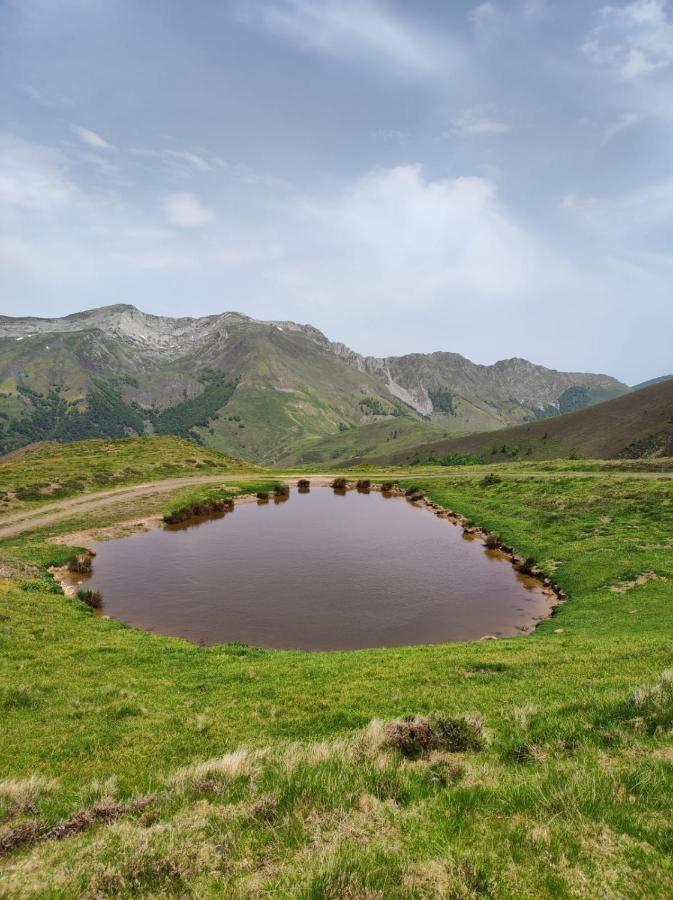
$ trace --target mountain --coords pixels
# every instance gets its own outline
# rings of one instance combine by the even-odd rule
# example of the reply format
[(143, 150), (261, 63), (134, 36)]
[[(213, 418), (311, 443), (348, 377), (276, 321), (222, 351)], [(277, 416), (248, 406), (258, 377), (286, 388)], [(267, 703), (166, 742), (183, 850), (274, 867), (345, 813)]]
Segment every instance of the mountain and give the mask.
[[(521, 359), (504, 360), (492, 366), (476, 365), (458, 354), (436, 353), (384, 358), (364, 357), (329, 339), (315, 327), (286, 321), (263, 322), (233, 311), (201, 318), (171, 318), (148, 315), (129, 305), (114, 305), (54, 319), (0, 317), (0, 453), (44, 438), (62, 440), (141, 433), (171, 433), (195, 439), (215, 448), (258, 462), (301, 461), (307, 453), (320, 455), (358, 449), (353, 433), (361, 429), (385, 443), (399, 439), (404, 446), (445, 435), (497, 429), (595, 403), (630, 389), (610, 376), (554, 371)], [(323, 440), (338, 446), (320, 450)]]
[(633, 386), (631, 389), (635, 391), (643, 388), (662, 383), (668, 381), (673, 380), (673, 374), (669, 374), (671, 375), (667, 375), (645, 381)]
[(460, 438), (436, 440), (410, 449), (367, 457), (368, 462), (395, 464), (442, 459), (465, 454), (487, 461), (499, 462), (511, 459), (547, 459), (572, 456), (607, 459), (673, 456), (673, 380), (665, 380), (598, 405), (568, 414), (491, 433), (474, 434)]

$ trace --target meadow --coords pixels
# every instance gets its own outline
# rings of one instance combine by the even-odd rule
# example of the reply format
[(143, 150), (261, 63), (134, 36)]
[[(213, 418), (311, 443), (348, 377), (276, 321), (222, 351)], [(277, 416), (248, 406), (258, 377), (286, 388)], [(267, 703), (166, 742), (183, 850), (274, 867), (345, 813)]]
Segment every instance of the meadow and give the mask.
[[(78, 548), (52, 542), (53, 538), (138, 515), (162, 514), (203, 498), (232, 497), (259, 489), (258, 475), (282, 479), (285, 473), (257, 470), (228, 483), (224, 465), (221, 485), (175, 490), (149, 498), (141, 511), (130, 501), (67, 518), (0, 543), (0, 829), (0, 897), (145, 896), (359, 898), (669, 897), (673, 892), (673, 629), (673, 483), (663, 462), (654, 472), (575, 461), (557, 465), (498, 465), (491, 480), (485, 467), (394, 470), (401, 487), (417, 486), (433, 501), (461, 513), (537, 563), (570, 597), (553, 616), (522, 637), (459, 644), (327, 653), (272, 651), (234, 644), (206, 648), (132, 629), (97, 615), (80, 600), (64, 597), (46, 569), (65, 562)], [(150, 481), (159, 464), (187, 473), (207, 454), (216, 469), (217, 454), (180, 443), (159, 451), (145, 438), (147, 462), (139, 449), (131, 478)], [(72, 457), (57, 449), (33, 468), (28, 456), (0, 467), (12, 485), (75, 478)]]

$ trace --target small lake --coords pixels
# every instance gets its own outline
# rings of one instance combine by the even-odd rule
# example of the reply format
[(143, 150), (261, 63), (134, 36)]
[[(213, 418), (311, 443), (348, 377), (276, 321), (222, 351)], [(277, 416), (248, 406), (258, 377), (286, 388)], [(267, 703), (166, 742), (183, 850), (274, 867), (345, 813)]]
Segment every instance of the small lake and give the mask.
[(289, 501), (265, 504), (243, 503), (219, 518), (141, 533), (91, 545), (96, 552), (92, 576), (86, 584), (103, 592), (104, 604), (102, 612), (136, 627), (205, 644), (237, 641), (268, 648), (323, 650), (387, 647), (469, 640), (488, 635), (509, 636), (519, 634), (550, 613), (551, 603), (538, 582), (516, 572), (508, 560), (463, 535), (462, 529), (401, 498), (350, 491), (341, 495), (324, 486), (303, 493), (293, 490)]

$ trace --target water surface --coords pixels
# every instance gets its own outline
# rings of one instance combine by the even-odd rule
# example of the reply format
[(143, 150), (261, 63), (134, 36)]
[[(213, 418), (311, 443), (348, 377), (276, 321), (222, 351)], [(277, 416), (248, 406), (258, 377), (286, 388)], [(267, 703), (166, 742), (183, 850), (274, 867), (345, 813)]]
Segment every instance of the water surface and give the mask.
[(134, 626), (207, 644), (236, 641), (264, 647), (321, 650), (385, 647), (476, 639), (486, 635), (516, 635), (550, 612), (550, 602), (537, 581), (519, 575), (500, 554), (486, 551), (481, 542), (465, 539), (459, 528), (402, 499), (351, 491), (339, 496), (327, 488), (316, 488), (307, 493), (293, 492), (290, 501), (268, 505), (240, 504), (232, 513), (185, 527), (160, 529), (92, 545), (97, 554), (89, 586), (102, 590), (105, 613)]

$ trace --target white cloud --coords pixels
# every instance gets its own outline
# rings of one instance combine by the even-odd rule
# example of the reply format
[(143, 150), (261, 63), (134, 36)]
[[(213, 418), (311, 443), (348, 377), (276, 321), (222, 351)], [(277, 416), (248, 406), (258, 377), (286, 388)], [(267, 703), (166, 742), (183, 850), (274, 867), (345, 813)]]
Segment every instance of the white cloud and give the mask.
[(189, 151), (181, 151), (165, 150), (165, 155), (170, 158), (187, 163), (195, 169), (202, 172), (210, 170), (211, 166), (203, 157)]
[(163, 206), (166, 217), (169, 223), (175, 226), (189, 228), (203, 226), (212, 223), (215, 219), (215, 214), (213, 210), (202, 203), (199, 197), (191, 192), (178, 192), (169, 195), (165, 198)]
[(482, 35), (489, 33), (497, 24), (500, 19), (500, 11), (496, 4), (490, 0), (486, 0), (486, 2), (479, 3), (471, 12), (469, 17), (477, 32)]
[(492, 117), (486, 114), (479, 108), (473, 108), (465, 111), (454, 120), (453, 125), (454, 132), (463, 137), (490, 137), (503, 134), (509, 131), (511, 127), (507, 123)]
[(10, 136), (0, 137), (0, 207), (4, 207), (7, 215), (13, 210), (22, 210), (46, 214), (61, 209), (75, 197), (76, 190), (63, 173), (59, 154), (47, 148), (26, 142)]
[(83, 143), (96, 149), (114, 149), (113, 145), (111, 144), (95, 132), (86, 128), (76, 125), (71, 125), (72, 130)]
[(625, 112), (606, 127), (604, 135), (604, 142), (607, 143), (623, 132), (628, 130), (637, 124), (643, 121), (644, 116), (642, 114), (633, 112)]
[(493, 183), (480, 177), (426, 180), (419, 164), (378, 170), (365, 175), (339, 197), (321, 202), (306, 201), (299, 208), (300, 218), (286, 237), (287, 260), (295, 260), (294, 271), (302, 273), (312, 297), (322, 297), (324, 302), (380, 309), (438, 306), (471, 300), (491, 305), (503, 296), (511, 296), (530, 288), (547, 263), (542, 252), (500, 208)]
[(594, 28), (582, 46), (582, 50), (593, 63), (612, 68), (622, 80), (628, 81), (673, 65), (673, 23), (670, 18), (668, 0), (634, 0), (622, 6), (607, 5), (601, 9), (601, 24)]
[(241, 20), (251, 24), (261, 26), (271, 33), (295, 43), (304, 49), (345, 61), (356, 59), (377, 63), (383, 61), (393, 66), (395, 70), (425, 74), (433, 73), (446, 68), (456, 53), (446, 37), (442, 44), (433, 36), (424, 32), (410, 20), (402, 19), (376, 0), (267, 0), (259, 5), (243, 4), (241, 8)]

